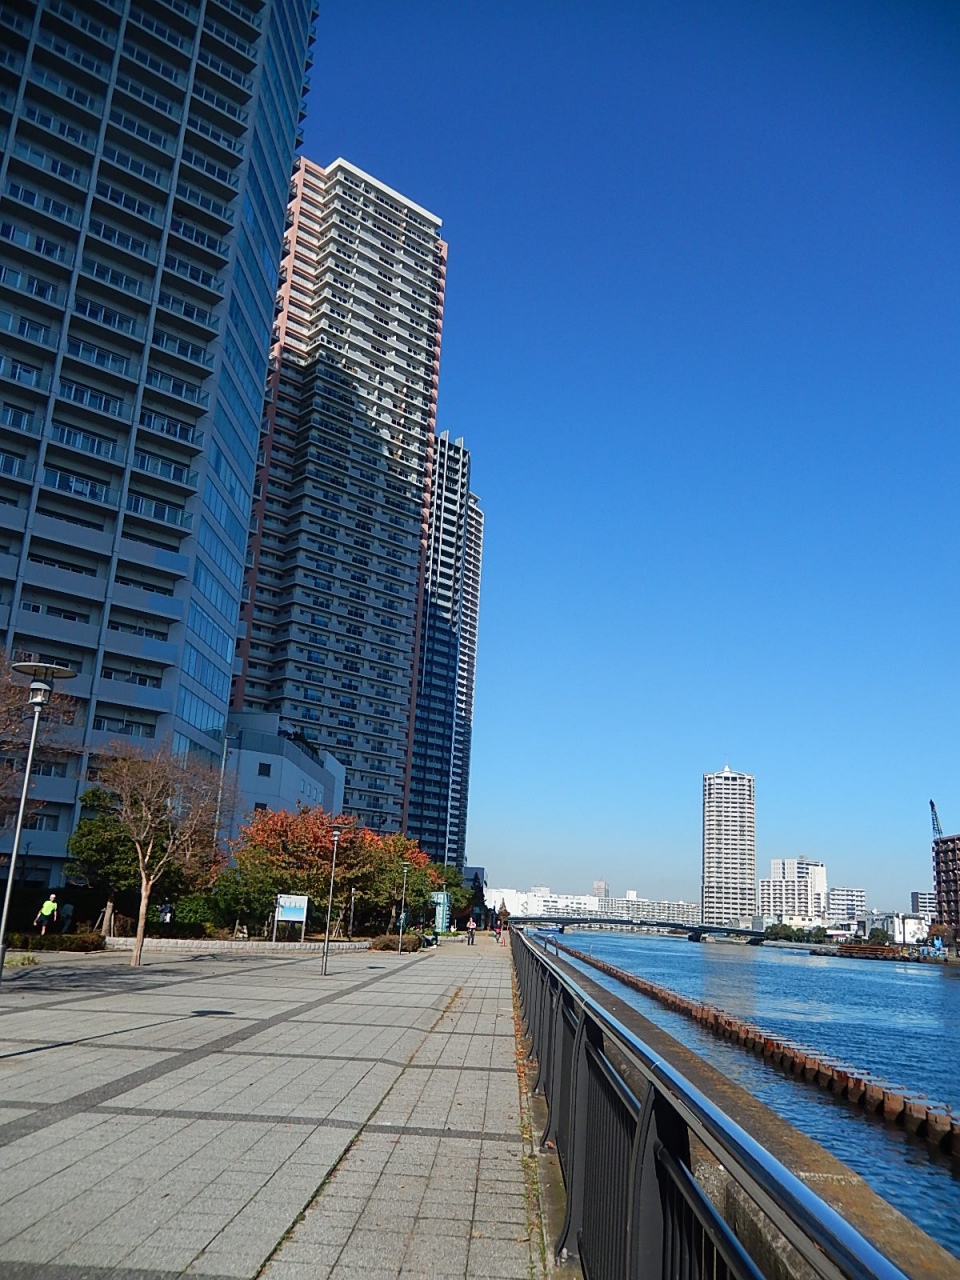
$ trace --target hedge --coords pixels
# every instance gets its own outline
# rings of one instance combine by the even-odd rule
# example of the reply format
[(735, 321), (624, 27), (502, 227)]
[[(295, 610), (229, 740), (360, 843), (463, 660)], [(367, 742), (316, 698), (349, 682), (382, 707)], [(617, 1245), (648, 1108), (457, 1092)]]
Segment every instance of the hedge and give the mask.
[[(378, 951), (398, 951), (399, 939), (390, 935), (380, 935), (369, 942), (370, 949)], [(402, 941), (402, 952), (415, 952), (421, 949), (421, 939), (418, 934), (411, 932), (405, 932)]]
[(39, 935), (13, 933), (8, 936), (7, 945), (10, 950), (37, 951), (53, 951), (86, 952), (99, 951), (105, 949), (105, 939), (98, 933), (87, 933)]

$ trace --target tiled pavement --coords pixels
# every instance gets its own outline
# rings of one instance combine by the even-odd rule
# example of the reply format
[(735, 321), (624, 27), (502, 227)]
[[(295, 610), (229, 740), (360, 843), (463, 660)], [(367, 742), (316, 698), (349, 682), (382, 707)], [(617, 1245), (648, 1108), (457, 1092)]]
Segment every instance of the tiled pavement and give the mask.
[(524, 1180), (508, 951), (483, 938), (473, 949), (456, 943), (416, 957), (366, 952), (333, 956), (325, 980), (318, 959), (209, 957), (159, 961), (133, 972), (118, 958), (91, 958), (21, 971), (3, 980), (0, 998), (0, 1280), (169, 1280), (176, 1275), (287, 1280), (377, 1280), (409, 1275), (522, 1280), (539, 1272), (539, 1251), (532, 1245)]

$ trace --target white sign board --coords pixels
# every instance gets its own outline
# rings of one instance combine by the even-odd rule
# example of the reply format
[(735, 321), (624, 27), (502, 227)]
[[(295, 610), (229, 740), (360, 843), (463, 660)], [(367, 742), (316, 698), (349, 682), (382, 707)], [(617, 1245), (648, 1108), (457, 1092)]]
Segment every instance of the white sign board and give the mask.
[(308, 901), (308, 895), (298, 895), (278, 894), (276, 905), (276, 921), (281, 922), (291, 922), (302, 923), (306, 920)]

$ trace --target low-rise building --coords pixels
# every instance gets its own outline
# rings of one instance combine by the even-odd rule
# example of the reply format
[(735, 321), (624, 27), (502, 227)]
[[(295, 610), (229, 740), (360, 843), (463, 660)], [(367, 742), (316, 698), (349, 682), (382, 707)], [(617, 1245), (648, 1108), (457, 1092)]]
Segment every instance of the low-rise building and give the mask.
[(921, 916), (895, 912), (874, 915), (871, 927), (883, 929), (890, 937), (890, 941), (896, 945), (916, 945), (925, 942), (929, 931), (929, 922)]
[(866, 893), (864, 889), (847, 887), (834, 887), (828, 891), (827, 916), (828, 921), (832, 923), (858, 919), (866, 916)]
[(911, 896), (911, 914), (922, 916), (932, 921), (937, 919), (937, 897), (935, 892), (929, 891), (912, 891)]
[(227, 749), (224, 761), (225, 803), (220, 829), (230, 838), (235, 838), (243, 822), (255, 812), (265, 810), (293, 810), (300, 804), (309, 807), (319, 805), (330, 814), (341, 814), (343, 807), (345, 769), (329, 752), (318, 749), (295, 733), (285, 728), (279, 716), (271, 713), (241, 713), (230, 717), (225, 745)]

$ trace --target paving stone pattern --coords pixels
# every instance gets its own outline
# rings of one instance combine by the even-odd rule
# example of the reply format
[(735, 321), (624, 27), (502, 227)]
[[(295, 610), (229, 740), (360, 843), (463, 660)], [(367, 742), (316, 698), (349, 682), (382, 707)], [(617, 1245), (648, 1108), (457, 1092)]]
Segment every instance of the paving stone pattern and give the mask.
[(416, 957), (367, 952), (333, 956), (325, 979), (318, 958), (166, 957), (135, 972), (113, 957), (44, 965), (5, 978), (0, 995), (0, 1280), (169, 1280), (173, 1275), (288, 1280), (377, 1280), (404, 1275), (525, 1280), (540, 1272), (539, 1252), (532, 1247), (524, 1182), (509, 954), (484, 937), (472, 948), (452, 944)]

